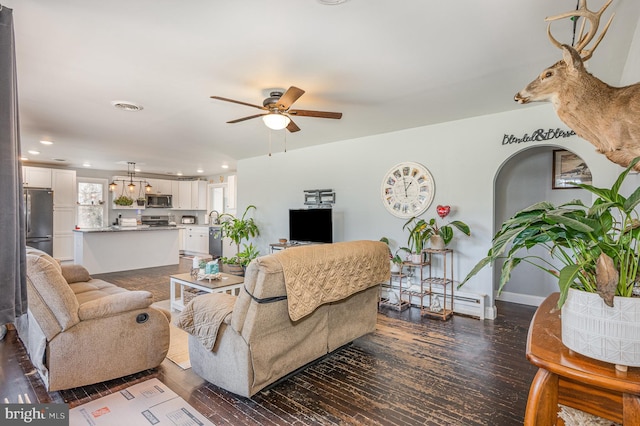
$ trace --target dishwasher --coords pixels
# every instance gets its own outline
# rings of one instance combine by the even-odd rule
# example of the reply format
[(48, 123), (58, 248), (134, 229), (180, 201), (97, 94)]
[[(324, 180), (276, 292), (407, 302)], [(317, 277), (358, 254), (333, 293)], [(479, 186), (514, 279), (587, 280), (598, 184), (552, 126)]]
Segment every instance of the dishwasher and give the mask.
[(222, 251), (223, 243), (221, 233), (221, 226), (210, 226), (209, 229), (209, 254), (215, 259), (222, 257)]

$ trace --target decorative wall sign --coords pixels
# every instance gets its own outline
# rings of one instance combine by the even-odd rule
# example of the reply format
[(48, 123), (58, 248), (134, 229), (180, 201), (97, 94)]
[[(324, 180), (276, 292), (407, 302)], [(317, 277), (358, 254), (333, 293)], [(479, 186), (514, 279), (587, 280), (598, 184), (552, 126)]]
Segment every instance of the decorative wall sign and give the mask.
[(554, 129), (538, 129), (530, 134), (524, 134), (522, 137), (518, 138), (512, 134), (510, 135), (505, 134), (502, 141), (502, 145), (516, 144), (530, 142), (535, 142), (546, 141), (554, 139), (571, 137), (577, 134), (572, 130), (565, 130), (558, 128)]
[(320, 207), (331, 207), (335, 202), (335, 192), (331, 189), (312, 189), (310, 190), (304, 190), (304, 195), (305, 199), (304, 204), (306, 205)]
[(572, 183), (592, 184), (592, 175), (588, 167), (581, 157), (567, 150), (553, 150), (553, 164), (552, 189), (564, 189), (577, 188)]

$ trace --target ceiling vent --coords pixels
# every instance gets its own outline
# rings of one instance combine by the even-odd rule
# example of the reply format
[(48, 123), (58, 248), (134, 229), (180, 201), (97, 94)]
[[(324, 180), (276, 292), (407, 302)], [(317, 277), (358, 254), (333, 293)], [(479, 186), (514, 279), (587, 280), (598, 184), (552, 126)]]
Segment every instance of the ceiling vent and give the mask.
[(114, 101), (110, 103), (117, 109), (127, 111), (139, 111), (143, 109), (143, 107), (134, 103), (126, 101)]

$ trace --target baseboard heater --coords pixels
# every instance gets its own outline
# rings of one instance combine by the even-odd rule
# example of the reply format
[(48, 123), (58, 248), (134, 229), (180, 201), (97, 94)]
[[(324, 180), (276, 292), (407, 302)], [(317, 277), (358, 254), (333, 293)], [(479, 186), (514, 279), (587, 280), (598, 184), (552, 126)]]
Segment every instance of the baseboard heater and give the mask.
[[(485, 320), (485, 307), (486, 295), (459, 291), (454, 291), (454, 312), (465, 315), (476, 317), (481, 320)], [(442, 289), (433, 288), (431, 293), (440, 295), (442, 304), (443, 299), (443, 293)], [(429, 300), (427, 296), (424, 301), (426, 307)], [(412, 299), (411, 304), (418, 305), (414, 303)], [(451, 308), (448, 305), (447, 308)]]

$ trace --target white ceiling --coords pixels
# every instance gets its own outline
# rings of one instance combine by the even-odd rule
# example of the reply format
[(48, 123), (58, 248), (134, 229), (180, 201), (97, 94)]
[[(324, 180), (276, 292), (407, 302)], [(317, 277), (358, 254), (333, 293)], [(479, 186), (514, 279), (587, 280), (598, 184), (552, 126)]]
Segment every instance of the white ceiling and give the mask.
[[(322, 5), (316, 0), (0, 0), (3, 6), (13, 9), (16, 42), (22, 150), (30, 159), (80, 168), (87, 161), (96, 169), (126, 171), (126, 161), (133, 161), (145, 173), (197, 175), (197, 167), (207, 176), (224, 172), (223, 163), (234, 169), (239, 159), (268, 154), (270, 139), (273, 153), (284, 149), (285, 131), (269, 131), (259, 118), (232, 125), (225, 122), (261, 112), (250, 107), (209, 99), (214, 94), (260, 105), (271, 88), (301, 87), (307, 92), (294, 104), (294, 108), (343, 112), (342, 120), (301, 117), (294, 119), (302, 131), (285, 135), (288, 150), (525, 107), (513, 102), (513, 95), (547, 66), (560, 59), (560, 52), (547, 41), (545, 17), (575, 8), (577, 0), (468, 0), (446, 1), (424, 0), (350, 0), (339, 6)], [(604, 15), (616, 12), (613, 25), (588, 66), (591, 72), (612, 85), (619, 85), (640, 14), (640, 3), (636, 0), (615, 0)], [(563, 42), (571, 42), (572, 25), (568, 20), (554, 24), (554, 35)], [(132, 101), (145, 107), (140, 113), (117, 110), (110, 103), (116, 100)], [(591, 0), (590, 9), (598, 9), (605, 1)], [(55, 142), (50, 147), (39, 144), (41, 138)], [(25, 153), (32, 148), (42, 152), (36, 157)]]

